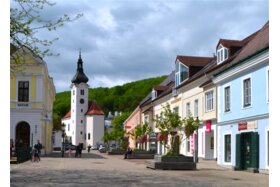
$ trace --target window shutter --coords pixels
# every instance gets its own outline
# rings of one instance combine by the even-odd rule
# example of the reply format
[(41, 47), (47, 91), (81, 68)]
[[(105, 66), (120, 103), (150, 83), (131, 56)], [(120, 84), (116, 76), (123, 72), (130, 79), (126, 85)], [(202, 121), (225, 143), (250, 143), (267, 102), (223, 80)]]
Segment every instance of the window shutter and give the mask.
[(251, 162), (252, 160), (251, 164), (252, 168), (259, 168), (259, 136), (258, 132), (252, 132), (251, 139)]
[(242, 156), (241, 152), (242, 154), (241, 147), (241, 134), (236, 134), (236, 157), (235, 170), (239, 170), (243, 169), (242, 162), (243, 159)]

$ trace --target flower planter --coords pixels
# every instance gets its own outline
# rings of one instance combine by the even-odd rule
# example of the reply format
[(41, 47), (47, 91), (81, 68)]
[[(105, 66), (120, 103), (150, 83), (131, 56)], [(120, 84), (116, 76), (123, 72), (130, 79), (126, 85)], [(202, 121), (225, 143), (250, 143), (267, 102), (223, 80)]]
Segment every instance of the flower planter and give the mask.
[(108, 151), (108, 155), (124, 155), (125, 154), (125, 150), (123, 149), (113, 149), (110, 151)]
[(128, 154), (127, 157), (129, 159), (153, 159), (155, 154), (151, 151), (137, 150), (138, 151), (133, 151), (132, 154)]
[(146, 167), (149, 168), (153, 169), (172, 170), (196, 170), (196, 163), (193, 162), (193, 157), (181, 156), (169, 156), (155, 155), (154, 160), (148, 161), (146, 163)]

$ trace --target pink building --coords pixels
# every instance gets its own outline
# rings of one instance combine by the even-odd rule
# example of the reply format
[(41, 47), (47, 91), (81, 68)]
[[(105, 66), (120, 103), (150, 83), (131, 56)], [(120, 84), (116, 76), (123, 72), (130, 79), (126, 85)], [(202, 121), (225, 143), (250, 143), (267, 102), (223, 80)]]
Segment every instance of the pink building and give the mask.
[(137, 125), (142, 123), (141, 116), (141, 110), (139, 106), (138, 106), (126, 120), (124, 123), (124, 127), (127, 135), (129, 138), (129, 145), (132, 149), (136, 148), (136, 139), (133, 135), (135, 132), (135, 128)]

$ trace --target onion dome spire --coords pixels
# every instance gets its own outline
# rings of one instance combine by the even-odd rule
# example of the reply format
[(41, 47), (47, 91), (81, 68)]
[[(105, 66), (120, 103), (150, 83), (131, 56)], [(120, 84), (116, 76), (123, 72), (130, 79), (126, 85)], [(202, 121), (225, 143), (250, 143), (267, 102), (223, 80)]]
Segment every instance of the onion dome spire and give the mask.
[(77, 64), (77, 70), (75, 75), (72, 79), (71, 81), (72, 83), (76, 83), (78, 84), (84, 82), (82, 83), (87, 83), (88, 81), (88, 77), (84, 74), (83, 69), (83, 62), (81, 56), (81, 50), (80, 48), (79, 54), (79, 58)]

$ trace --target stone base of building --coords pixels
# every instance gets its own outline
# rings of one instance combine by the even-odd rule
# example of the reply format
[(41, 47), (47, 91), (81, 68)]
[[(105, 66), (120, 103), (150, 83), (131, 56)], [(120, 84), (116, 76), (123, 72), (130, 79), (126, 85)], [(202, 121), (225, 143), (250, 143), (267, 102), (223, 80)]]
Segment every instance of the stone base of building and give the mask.
[(148, 161), (146, 163), (146, 167), (149, 168), (153, 169), (170, 170), (196, 170), (196, 163), (193, 162), (193, 157), (179, 156), (169, 156), (155, 155), (154, 158), (154, 160)]

